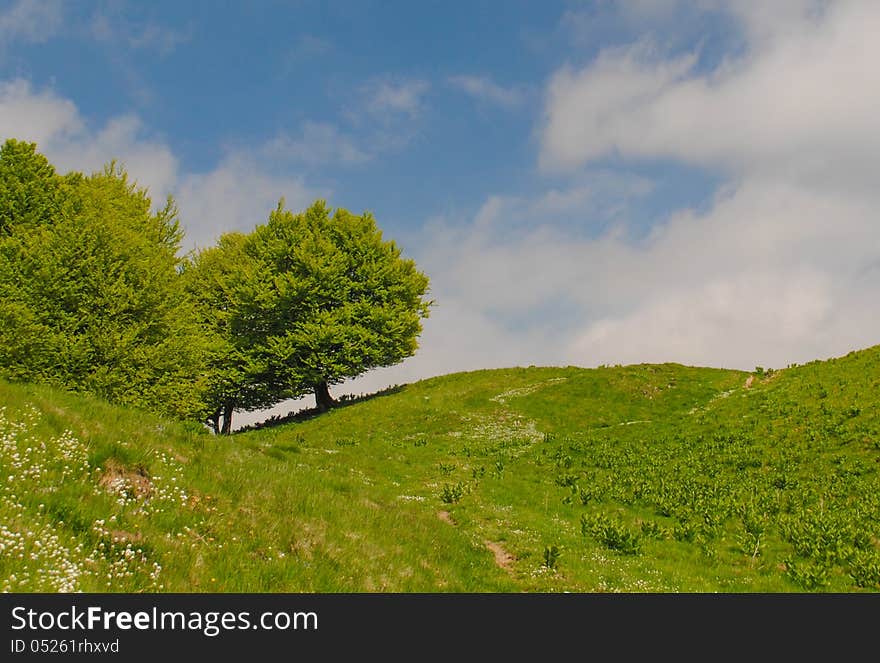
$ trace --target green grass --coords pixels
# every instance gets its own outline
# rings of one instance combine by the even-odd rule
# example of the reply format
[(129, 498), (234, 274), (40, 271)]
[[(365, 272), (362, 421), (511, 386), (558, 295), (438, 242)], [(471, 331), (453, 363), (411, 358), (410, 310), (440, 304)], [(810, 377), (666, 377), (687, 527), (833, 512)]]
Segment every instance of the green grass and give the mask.
[(754, 376), (742, 372), (667, 364), (598, 368), (522, 368), (464, 373), (427, 380), (296, 423), (217, 438), (196, 427), (39, 386), (0, 384), (0, 589), (8, 591), (365, 592), (668, 591), (877, 591), (880, 579), (880, 346), (831, 360)]

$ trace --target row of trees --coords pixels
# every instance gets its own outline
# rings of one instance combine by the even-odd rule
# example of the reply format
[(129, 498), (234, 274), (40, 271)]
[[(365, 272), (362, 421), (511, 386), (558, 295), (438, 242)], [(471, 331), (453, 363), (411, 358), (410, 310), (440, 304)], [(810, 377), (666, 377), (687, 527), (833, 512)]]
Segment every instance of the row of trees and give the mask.
[(284, 208), (284, 200), (254, 232), (224, 234), (214, 246), (181, 258), (182, 231), (172, 198), (156, 212), (148, 195), (113, 163), (97, 174), (59, 174), (33, 144), (8, 139), (0, 150), (0, 374), (9, 379), (44, 382), (95, 393), (114, 401), (210, 423), (216, 432), (230, 432), (233, 411), (264, 408), (312, 392), (321, 411), (334, 405), (329, 387), (374, 368), (394, 364), (415, 353), (422, 320), (429, 314), (428, 280), (393, 242), (385, 241), (371, 214), (356, 215), (342, 209), (332, 210), (321, 200), (297, 215)]

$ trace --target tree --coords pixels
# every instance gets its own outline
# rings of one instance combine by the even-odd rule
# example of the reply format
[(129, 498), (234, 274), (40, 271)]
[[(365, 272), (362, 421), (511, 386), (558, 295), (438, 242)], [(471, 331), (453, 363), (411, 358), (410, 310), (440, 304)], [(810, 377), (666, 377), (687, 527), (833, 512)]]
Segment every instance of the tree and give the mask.
[(114, 164), (89, 177), (76, 172), (60, 177), (33, 144), (8, 140), (0, 150), (0, 372), (8, 378), (57, 384), (72, 389), (96, 393), (114, 401), (187, 418), (202, 409), (203, 381), (199, 374), (205, 349), (192, 304), (182, 287), (176, 254), (182, 237), (173, 200), (154, 213), (148, 193), (130, 182), (125, 172)]
[(402, 257), (400, 248), (392, 241), (385, 241), (371, 214), (355, 215), (341, 208), (332, 213), (321, 199), (299, 215), (284, 209), (283, 199), (264, 225), (258, 226), (243, 245), (250, 259), (238, 291), (239, 302), (236, 326), (240, 347), (253, 348), (255, 360), (264, 369), (263, 380), (281, 399), (314, 393), (319, 411), (325, 411), (336, 403), (330, 393), (330, 386), (360, 375), (373, 368), (393, 365), (416, 353), (422, 320), (428, 316), (432, 302), (424, 298), (428, 288), (428, 278), (416, 269), (415, 261)]
[(251, 267), (252, 260), (245, 251), (246, 236), (240, 233), (227, 233), (220, 237), (216, 246), (199, 251), (186, 263), (182, 274), (186, 289), (197, 305), (200, 325), (207, 340), (208, 351), (202, 373), (207, 383), (204, 418), (216, 434), (231, 434), (232, 417), (235, 409), (252, 410), (273, 405), (279, 400), (267, 377), (267, 370), (251, 347), (246, 344), (241, 328), (242, 318), (239, 314), (241, 303), (241, 288)]

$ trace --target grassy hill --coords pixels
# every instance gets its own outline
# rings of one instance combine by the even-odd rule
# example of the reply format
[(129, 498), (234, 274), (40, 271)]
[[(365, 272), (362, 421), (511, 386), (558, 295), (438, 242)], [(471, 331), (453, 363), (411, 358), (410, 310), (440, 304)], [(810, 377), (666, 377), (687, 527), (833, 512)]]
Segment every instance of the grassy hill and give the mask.
[(774, 372), (747, 373), (669, 364), (598, 368), (523, 368), (463, 373), (422, 381), (305, 421), (217, 439), (200, 429), (43, 387), (0, 384), (0, 589), (8, 591), (244, 591), (248, 592), (425, 591), (877, 591), (880, 581), (880, 346), (838, 358)]

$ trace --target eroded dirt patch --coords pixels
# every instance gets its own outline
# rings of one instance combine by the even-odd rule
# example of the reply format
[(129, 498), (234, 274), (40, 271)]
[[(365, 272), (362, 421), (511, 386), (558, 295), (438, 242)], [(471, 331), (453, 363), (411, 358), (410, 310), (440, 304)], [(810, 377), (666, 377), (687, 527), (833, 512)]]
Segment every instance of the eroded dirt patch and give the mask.
[(490, 541), (485, 541), (485, 546), (493, 553), (495, 564), (509, 573), (512, 573), (513, 563), (516, 561), (514, 556), (509, 553), (498, 543)]

